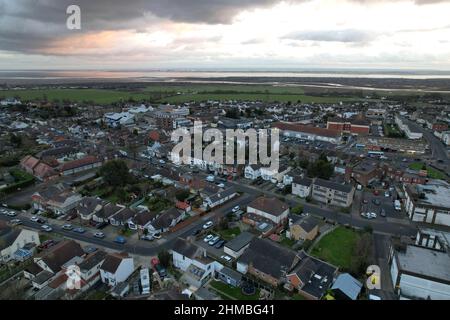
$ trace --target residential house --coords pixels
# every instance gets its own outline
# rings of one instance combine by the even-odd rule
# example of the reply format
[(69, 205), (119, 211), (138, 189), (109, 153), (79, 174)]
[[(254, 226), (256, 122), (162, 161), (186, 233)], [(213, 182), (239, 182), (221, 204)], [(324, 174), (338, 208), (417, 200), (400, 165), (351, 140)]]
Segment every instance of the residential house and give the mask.
[(71, 210), (75, 208), (82, 199), (81, 195), (72, 191), (67, 185), (60, 183), (54, 184), (42, 190), (35, 192), (32, 196), (32, 205), (34, 209), (43, 211), (47, 210), (59, 215), (67, 214)]
[(274, 242), (268, 239), (254, 238), (250, 243), (249, 247), (245, 250), (241, 257), (237, 261), (237, 271), (238, 271), (244, 274), (248, 273), (275, 287), (284, 282), (288, 273), (296, 266), (299, 260), (297, 254), (293, 251)]
[(181, 221), (184, 215), (178, 210), (174, 208), (171, 208), (157, 216), (147, 227), (150, 234), (154, 234), (167, 232), (173, 227)]
[(237, 195), (237, 190), (233, 187), (229, 187), (224, 190), (220, 191), (219, 191), (211, 196), (206, 197), (206, 198), (203, 203), (203, 206), (207, 208), (214, 208), (218, 206), (223, 204), (233, 198)]
[(289, 223), (289, 238), (296, 240), (309, 240), (311, 241), (315, 239), (319, 233), (319, 226), (320, 220), (317, 218), (311, 215), (304, 217), (291, 215)]
[(299, 260), (297, 265), (290, 271), (288, 271), (287, 278), (287, 286), (297, 290), (304, 298), (311, 300), (320, 300), (331, 286), (337, 273), (337, 267), (309, 255), (302, 250), (297, 256)]
[(207, 257), (205, 249), (197, 246), (191, 242), (181, 238), (178, 238), (174, 244), (172, 250), (171, 250), (173, 265), (184, 272), (183, 276), (181, 277), (180, 281), (194, 287), (199, 288), (205, 284), (210, 279), (214, 277), (215, 273), (223, 268), (223, 265), (216, 261)]
[(124, 207), (113, 215), (109, 219), (110, 224), (117, 227), (120, 226), (127, 226), (128, 224), (135, 215), (137, 213), (130, 209), (131, 208)]
[(54, 274), (58, 273), (64, 265), (75, 258), (82, 258), (85, 254), (80, 245), (80, 244), (72, 240), (63, 240), (54, 246), (45, 251), (40, 255), (34, 258), (34, 262), (43, 270)]
[(258, 216), (269, 220), (273, 222), (274, 224), (279, 225), (283, 223), (287, 220), (289, 213), (289, 206), (280, 200), (274, 197), (269, 197), (261, 196), (248, 204), (247, 209), (247, 214), (243, 216), (247, 222), (251, 224), (256, 224), (251, 221), (257, 221), (257, 219), (254, 219), (253, 216)]
[(145, 212), (140, 212), (130, 219), (128, 223), (128, 226), (131, 230), (135, 230), (144, 231), (145, 229), (149, 230), (151, 224), (155, 219), (158, 215), (156, 213), (152, 213), (148, 211), (143, 211)]
[(119, 284), (127, 280), (129, 276), (133, 273), (134, 269), (134, 262), (133, 258), (126, 253), (108, 253), (100, 267), (100, 274), (102, 282), (109, 286), (114, 287)]
[(101, 211), (106, 203), (105, 201), (99, 198), (91, 197), (84, 197), (78, 204), (76, 208), (77, 213), (81, 218), (81, 219), (86, 221), (90, 221), (95, 214)]
[(302, 198), (306, 198), (310, 196), (313, 180), (309, 178), (306, 178), (294, 177), (292, 183), (292, 194), (296, 195)]
[(312, 141), (317, 141), (328, 142), (334, 144), (340, 144), (342, 140), (340, 131), (323, 128), (292, 123), (287, 123), (279, 122), (275, 124), (274, 123), (273, 128), (278, 128), (282, 132), (283, 136), (288, 137), (292, 137)]
[(101, 223), (109, 222), (109, 219), (121, 210), (125, 208), (126, 207), (118, 205), (111, 203), (107, 203), (109, 204), (104, 205), (102, 209), (102, 210), (97, 211), (93, 214), (92, 219), (92, 220), (96, 222)]
[(24, 229), (19, 229), (13, 228), (7, 225), (5, 221), (0, 221), (0, 262), (5, 263), (13, 259), (14, 259), (16, 252), (30, 244), (39, 245), (40, 241), (38, 232), (32, 230)]

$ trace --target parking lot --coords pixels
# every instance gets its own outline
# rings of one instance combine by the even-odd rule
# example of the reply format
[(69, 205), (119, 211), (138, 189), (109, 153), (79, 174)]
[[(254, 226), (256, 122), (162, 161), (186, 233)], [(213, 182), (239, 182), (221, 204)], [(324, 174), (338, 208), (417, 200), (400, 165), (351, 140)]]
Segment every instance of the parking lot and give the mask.
[[(360, 212), (373, 212), (377, 214), (377, 219), (396, 218), (404, 218), (400, 211), (396, 211), (393, 204), (395, 199), (393, 193), (394, 192), (389, 192), (389, 196), (387, 198), (384, 193), (389, 191), (387, 190), (380, 190), (378, 196), (372, 192), (364, 192), (362, 199), (361, 208)], [(382, 217), (381, 213), (384, 208), (385, 216), (386, 217)]]

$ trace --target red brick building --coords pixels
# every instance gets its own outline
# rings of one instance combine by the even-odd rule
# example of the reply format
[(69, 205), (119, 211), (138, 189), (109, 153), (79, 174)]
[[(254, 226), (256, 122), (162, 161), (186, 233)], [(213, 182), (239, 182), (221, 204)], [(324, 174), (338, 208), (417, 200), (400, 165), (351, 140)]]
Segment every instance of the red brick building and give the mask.
[(443, 131), (447, 131), (448, 129), (448, 125), (445, 123), (434, 123), (432, 126), (432, 130), (435, 131), (441, 132)]

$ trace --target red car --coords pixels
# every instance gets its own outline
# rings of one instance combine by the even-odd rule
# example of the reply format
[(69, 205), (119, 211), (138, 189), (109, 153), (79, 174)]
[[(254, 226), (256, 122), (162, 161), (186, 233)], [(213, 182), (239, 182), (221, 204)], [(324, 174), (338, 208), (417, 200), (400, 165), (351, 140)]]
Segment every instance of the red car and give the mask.
[(51, 239), (49, 240), (47, 240), (42, 243), (39, 247), (41, 249), (47, 249), (53, 246), (54, 244), (55, 246), (55, 241)]
[(374, 190), (373, 194), (376, 196), (380, 195), (379, 194), (379, 191), (378, 190)]

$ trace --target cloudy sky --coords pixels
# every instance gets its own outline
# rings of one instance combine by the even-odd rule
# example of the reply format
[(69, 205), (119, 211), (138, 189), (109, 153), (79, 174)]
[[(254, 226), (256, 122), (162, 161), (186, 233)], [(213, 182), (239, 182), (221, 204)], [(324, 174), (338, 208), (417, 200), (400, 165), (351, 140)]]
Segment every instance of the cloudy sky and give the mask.
[[(225, 68), (229, 69), (350, 68), (430, 69), (450, 71), (450, 0), (198, 0), (0, 0), (0, 69), (98, 69)], [(68, 30), (66, 26), (66, 8), (73, 3), (81, 8), (81, 30)]]

